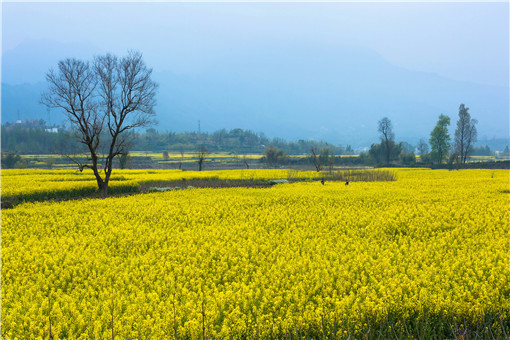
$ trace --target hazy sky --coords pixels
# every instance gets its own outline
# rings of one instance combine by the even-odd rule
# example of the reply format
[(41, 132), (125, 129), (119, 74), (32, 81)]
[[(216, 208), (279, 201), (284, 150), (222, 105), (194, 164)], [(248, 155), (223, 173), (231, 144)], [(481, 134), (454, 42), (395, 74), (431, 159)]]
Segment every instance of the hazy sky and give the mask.
[(509, 3), (280, 3), (101, 3), (97, 2), (81, 3), (2, 3), (2, 53), (29, 39), (54, 41), (62, 43), (83, 44), (99, 51), (123, 54), (130, 48), (143, 51), (147, 63), (157, 70), (170, 70), (176, 72), (199, 72), (246, 44), (252, 45), (282, 42), (300, 44), (349, 44), (373, 49), (393, 64), (410, 69), (431, 72), (455, 79), (507, 86), (509, 81)]

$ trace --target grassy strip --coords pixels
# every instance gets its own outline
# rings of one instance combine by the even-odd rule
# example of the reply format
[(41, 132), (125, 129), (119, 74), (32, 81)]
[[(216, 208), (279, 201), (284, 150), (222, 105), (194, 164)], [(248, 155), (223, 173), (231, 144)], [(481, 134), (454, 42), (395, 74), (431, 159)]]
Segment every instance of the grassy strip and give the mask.
[(257, 179), (221, 179), (217, 177), (213, 177), (209, 178), (203, 178), (187, 179), (164, 181), (145, 181), (140, 183), (140, 191), (143, 192), (154, 191), (153, 188), (166, 188), (185, 189), (189, 187), (198, 188), (227, 188), (236, 187), (259, 188), (263, 188), (272, 187), (271, 183), (265, 180)]
[[(396, 181), (397, 177), (396, 172), (392, 170), (382, 169), (347, 169), (345, 170), (329, 171), (325, 171), (321, 172), (323, 178), (316, 178), (316, 180), (335, 181), (364, 182), (387, 181)], [(295, 170), (289, 170), (287, 178), (290, 182), (302, 181), (302, 178), (300, 176), (300, 172)]]

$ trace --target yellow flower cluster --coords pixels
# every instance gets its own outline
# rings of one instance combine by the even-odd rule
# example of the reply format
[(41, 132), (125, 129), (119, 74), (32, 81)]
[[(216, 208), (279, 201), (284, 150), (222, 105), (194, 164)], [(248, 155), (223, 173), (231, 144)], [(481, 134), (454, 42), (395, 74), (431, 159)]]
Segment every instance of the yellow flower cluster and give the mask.
[[(91, 170), (80, 172), (76, 170), (66, 170), (9, 169), (2, 170), (1, 179), (2, 188), (1, 189), (2, 199), (6, 200), (11, 199), (17, 199), (18, 201), (43, 200), (47, 200), (57, 198), (67, 198), (88, 195), (97, 192), (97, 184), (94, 176)], [(129, 192), (136, 191), (139, 185), (133, 178), (127, 178), (114, 172), (111, 178), (110, 187), (112, 192)]]
[[(207, 338), (362, 337), (375, 331), (394, 337), (427, 334), (445, 339), (476, 326), (489, 336), (502, 337), (509, 331), (510, 311), (510, 171), (466, 170), (462, 171), (398, 170), (398, 182), (355, 182), (345, 186), (342, 182), (284, 184), (264, 189), (233, 188), (184, 190), (105, 199), (90, 199), (52, 203), (27, 203), (2, 212), (1, 333), (5, 339), (44, 339), (49, 337), (50, 320), (54, 339), (95, 339), (140, 337), (145, 338)], [(268, 178), (270, 171), (244, 171), (243, 176)], [(219, 176), (241, 177), (239, 172), (221, 172)], [(157, 171), (154, 175), (171, 177), (175, 175)], [(132, 176), (151, 176), (146, 171)]]

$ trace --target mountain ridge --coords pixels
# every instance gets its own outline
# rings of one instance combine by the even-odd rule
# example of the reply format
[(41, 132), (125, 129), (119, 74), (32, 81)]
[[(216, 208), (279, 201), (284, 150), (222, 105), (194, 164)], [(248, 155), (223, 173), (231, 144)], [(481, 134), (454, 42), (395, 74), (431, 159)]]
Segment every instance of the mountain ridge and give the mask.
[[(216, 60), (206, 70), (193, 74), (179, 74), (172, 70), (154, 71), (153, 77), (160, 85), (157, 110), (160, 129), (180, 131), (196, 131), (199, 119), (204, 132), (225, 128), (241, 128), (291, 140), (304, 139), (325, 140), (334, 143), (357, 145), (368, 145), (377, 140), (377, 121), (387, 115), (393, 122), (397, 139), (413, 140), (427, 138), (441, 113), (451, 116), (453, 129), (460, 103), (469, 107), (473, 117), (479, 120), (479, 135), (508, 137), (508, 87), (480, 84), (448, 79), (432, 73), (404, 69), (390, 63), (372, 50), (350, 46), (305, 45), (267, 43), (264, 47), (247, 44)], [(36, 92), (44, 88), (44, 83), (25, 85), (14, 85), (2, 83), (2, 122), (13, 120), (20, 105), (25, 105), (22, 110), (46, 120), (47, 109), (37, 104)], [(11, 67), (12, 61), (3, 59), (2, 70)], [(52, 112), (52, 120), (57, 114)]]

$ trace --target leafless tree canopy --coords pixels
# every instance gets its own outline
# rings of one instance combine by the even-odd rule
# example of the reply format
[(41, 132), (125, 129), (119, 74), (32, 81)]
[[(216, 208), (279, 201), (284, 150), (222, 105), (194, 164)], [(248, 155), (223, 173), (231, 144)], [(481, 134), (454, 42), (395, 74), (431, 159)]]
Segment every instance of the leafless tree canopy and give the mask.
[(394, 139), (394, 135), (391, 121), (389, 118), (385, 117), (378, 122), (378, 130), (381, 134), (381, 137), (382, 141), (386, 142)]
[(455, 132), (454, 149), (455, 154), (459, 156), (462, 163), (465, 163), (470, 152), (473, 144), (477, 138), (477, 131), (476, 126), (478, 120), (472, 119), (468, 111), (470, 109), (461, 104), (459, 108), (459, 119), (457, 122), (457, 127)]
[[(93, 169), (101, 195), (106, 196), (114, 158), (128, 151), (130, 133), (133, 129), (154, 124), (154, 110), (157, 85), (151, 78), (152, 69), (146, 67), (141, 53), (132, 51), (126, 56), (120, 59), (110, 54), (95, 57), (92, 64), (76, 59), (66, 59), (59, 62), (57, 71), (51, 70), (47, 73), (48, 90), (42, 97), (42, 103), (49, 107), (62, 109), (76, 134), (78, 141), (86, 146), (90, 154), (89, 164), (79, 164), (80, 169), (87, 168)], [(102, 166), (104, 175), (99, 172)], [(101, 155), (103, 160), (100, 165)]]
[(197, 155), (199, 168), (199, 171), (202, 171), (204, 161), (209, 153), (209, 152), (203, 144), (202, 144), (198, 147), (197, 151)]
[(95, 100), (95, 91), (97, 84), (97, 79), (88, 62), (84, 62), (80, 60), (68, 58), (59, 62), (58, 67), (58, 71), (50, 70), (46, 76), (48, 84), (48, 92), (44, 93), (42, 97), (42, 102), (49, 107), (62, 109), (65, 113), (68, 120), (74, 129), (78, 131), (78, 137), (80, 142), (91, 147), (96, 150), (99, 144), (99, 136), (102, 130), (104, 117), (98, 111), (98, 106)]
[(378, 130), (381, 134), (381, 143), (383, 147), (384, 152), (387, 165), (390, 161), (391, 151), (391, 143), (394, 139), (394, 135), (391, 121), (389, 118), (385, 117), (380, 121), (378, 123)]

